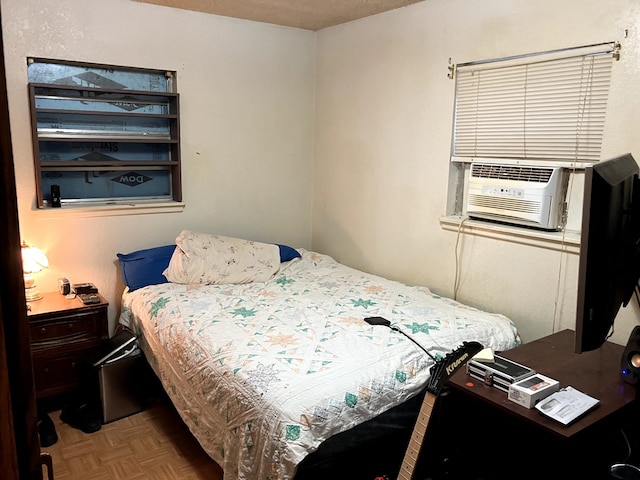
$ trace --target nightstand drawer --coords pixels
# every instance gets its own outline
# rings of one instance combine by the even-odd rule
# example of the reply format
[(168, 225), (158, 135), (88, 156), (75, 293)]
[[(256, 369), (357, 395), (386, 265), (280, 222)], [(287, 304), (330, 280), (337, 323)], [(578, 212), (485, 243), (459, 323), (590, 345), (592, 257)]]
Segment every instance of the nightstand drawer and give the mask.
[(34, 380), (37, 387), (37, 393), (38, 397), (54, 394), (79, 386), (83, 371), (86, 373), (88, 367), (85, 362), (87, 357), (87, 350), (80, 350), (80, 351), (54, 356), (35, 357), (33, 360), (33, 366)]
[(99, 339), (101, 335), (101, 314), (97, 312), (85, 312), (87, 313), (76, 314), (72, 317), (63, 317), (40, 322), (31, 322), (30, 329), (32, 350), (36, 350), (58, 346), (62, 344), (69, 344), (91, 340)]
[(101, 302), (97, 304), (85, 305), (77, 298), (69, 299), (57, 292), (43, 293), (43, 299), (30, 303), (31, 308), (28, 314), (35, 388), (39, 406), (45, 405), (49, 408), (59, 408), (61, 402), (71, 394), (89, 387), (81, 381), (90, 369), (86, 364), (86, 360), (108, 337), (108, 302), (98, 294)]

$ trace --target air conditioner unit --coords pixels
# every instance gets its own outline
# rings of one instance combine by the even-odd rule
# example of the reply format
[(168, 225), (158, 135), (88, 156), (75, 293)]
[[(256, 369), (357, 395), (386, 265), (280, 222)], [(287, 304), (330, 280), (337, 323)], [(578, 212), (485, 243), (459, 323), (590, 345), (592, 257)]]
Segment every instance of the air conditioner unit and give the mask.
[(485, 163), (471, 163), (466, 209), (469, 217), (519, 225), (547, 230), (560, 230), (566, 225), (566, 192), (568, 180), (567, 170), (561, 167), (527, 166)]

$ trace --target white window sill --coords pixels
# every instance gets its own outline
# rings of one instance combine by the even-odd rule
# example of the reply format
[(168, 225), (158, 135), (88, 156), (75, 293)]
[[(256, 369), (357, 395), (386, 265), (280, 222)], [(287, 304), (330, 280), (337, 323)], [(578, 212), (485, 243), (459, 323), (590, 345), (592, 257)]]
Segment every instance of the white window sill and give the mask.
[(444, 216), (439, 219), (442, 230), (458, 232), (459, 230), (464, 234), (486, 237), (509, 242), (533, 246), (570, 253), (579, 255), (580, 243), (580, 232), (569, 230), (561, 232), (546, 231), (481, 221), (461, 216)]
[(168, 202), (154, 202), (146, 203), (142, 202), (126, 204), (107, 203), (101, 204), (68, 204), (58, 208), (50, 208), (37, 209), (34, 213), (42, 218), (79, 217), (98, 217), (166, 213), (178, 213), (183, 211), (186, 203), (182, 202), (166, 201)]

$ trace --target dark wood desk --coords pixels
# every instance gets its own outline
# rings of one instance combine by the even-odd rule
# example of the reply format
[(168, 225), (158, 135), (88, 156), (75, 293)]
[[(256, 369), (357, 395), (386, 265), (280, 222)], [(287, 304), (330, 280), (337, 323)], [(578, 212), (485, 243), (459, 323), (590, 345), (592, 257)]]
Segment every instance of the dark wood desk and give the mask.
[[(536, 409), (527, 409), (508, 400), (507, 394), (470, 376), (462, 368), (449, 380), (449, 393), (443, 400), (443, 416), (446, 426), (444, 440), (454, 445), (461, 438), (468, 438), (468, 443), (453, 447), (445, 454), (451, 462), (466, 466), (464, 472), (457, 472), (453, 478), (602, 478), (611, 461), (625, 461), (626, 445), (621, 429), (637, 431), (636, 387), (623, 381), (620, 374), (620, 361), (624, 347), (608, 342), (598, 350), (581, 354), (574, 354), (574, 331), (566, 330), (500, 354), (505, 357), (529, 367), (544, 375), (559, 381), (561, 388), (569, 385), (600, 400), (600, 406), (569, 426), (564, 426), (543, 416)], [(536, 469), (529, 477), (521, 471), (531, 459), (539, 466), (546, 466), (542, 470)], [(563, 464), (551, 470), (551, 465)], [(482, 442), (473, 441), (480, 437)]]
[(462, 391), (539, 427), (544, 430), (564, 438), (569, 438), (581, 432), (587, 428), (615, 414), (633, 402), (636, 397), (636, 387), (623, 381), (620, 373), (620, 361), (624, 350), (623, 346), (607, 342), (598, 350), (578, 354), (574, 353), (574, 331), (565, 330), (500, 354), (504, 357), (529, 367), (541, 374), (559, 381), (561, 388), (569, 385), (600, 400), (600, 406), (569, 426), (564, 426), (543, 416), (536, 409), (527, 409), (508, 400), (507, 394), (467, 375), (464, 369), (460, 369), (450, 380), (451, 387)]

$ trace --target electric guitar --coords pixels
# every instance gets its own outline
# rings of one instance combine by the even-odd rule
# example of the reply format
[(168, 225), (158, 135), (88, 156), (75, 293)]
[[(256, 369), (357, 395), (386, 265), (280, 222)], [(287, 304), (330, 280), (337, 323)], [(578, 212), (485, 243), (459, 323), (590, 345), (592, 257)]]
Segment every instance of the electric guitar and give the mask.
[(463, 365), (483, 348), (479, 342), (465, 342), (455, 350), (439, 360), (430, 367), (430, 378), (426, 387), (426, 393), (404, 457), (402, 465), (398, 474), (398, 480), (412, 480), (414, 472), (435, 402), (442, 388), (451, 376)]

